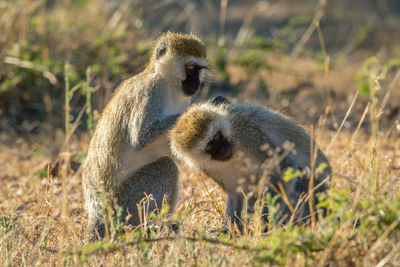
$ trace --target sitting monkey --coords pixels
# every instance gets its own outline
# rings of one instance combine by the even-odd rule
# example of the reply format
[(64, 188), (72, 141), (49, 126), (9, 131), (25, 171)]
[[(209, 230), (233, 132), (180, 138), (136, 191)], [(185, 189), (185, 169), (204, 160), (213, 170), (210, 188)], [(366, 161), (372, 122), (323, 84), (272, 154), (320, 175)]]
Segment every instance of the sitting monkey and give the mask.
[(165, 195), (168, 204), (173, 210), (176, 203), (178, 191), (178, 174), (176, 165), (172, 160), (167, 158), (170, 154), (167, 136), (168, 131), (174, 124), (179, 115), (190, 105), (191, 99), (198, 91), (204, 75), (204, 69), (207, 68), (206, 50), (203, 44), (196, 36), (179, 34), (169, 32), (162, 35), (157, 41), (151, 58), (144, 71), (124, 81), (115, 91), (112, 98), (105, 108), (101, 115), (90, 143), (87, 156), (83, 165), (82, 182), (88, 219), (87, 235), (90, 240), (104, 237), (105, 233), (103, 198), (109, 196), (113, 191), (113, 202), (117, 202), (125, 214), (132, 214), (129, 223), (137, 224), (139, 220), (136, 204), (147, 195), (152, 195), (156, 203), (150, 207), (150, 211), (156, 207), (160, 208)]

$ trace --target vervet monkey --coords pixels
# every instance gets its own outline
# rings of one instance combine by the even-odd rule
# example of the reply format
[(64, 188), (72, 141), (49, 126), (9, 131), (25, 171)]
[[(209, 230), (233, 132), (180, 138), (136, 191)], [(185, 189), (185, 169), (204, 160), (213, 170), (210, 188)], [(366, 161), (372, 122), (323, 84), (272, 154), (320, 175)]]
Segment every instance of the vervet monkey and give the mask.
[[(205, 74), (203, 69), (207, 68), (206, 49), (202, 42), (196, 36), (179, 34), (169, 32), (162, 35), (157, 41), (151, 57), (144, 71), (122, 82), (116, 90), (102, 113), (90, 143), (87, 156), (83, 168), (83, 187), (89, 220), (87, 229), (90, 241), (104, 236), (103, 201), (104, 194), (108, 196), (110, 191), (123, 209), (135, 215), (136, 202), (146, 194), (151, 195), (156, 199), (156, 205), (161, 208), (163, 195), (166, 194), (168, 203), (173, 210), (177, 199), (178, 176), (175, 163), (170, 160), (159, 158), (170, 155), (167, 135), (168, 131), (175, 122), (177, 118), (187, 107), (191, 103), (191, 99), (198, 91)], [(139, 219), (132, 216), (129, 223), (136, 223)]]
[[(308, 177), (304, 174), (285, 183), (282, 178), (284, 171), (291, 167), (295, 170), (310, 170), (311, 163), (310, 154), (310, 137), (303, 129), (290, 119), (276, 112), (257, 106), (242, 104), (232, 104), (225, 98), (220, 96), (206, 103), (192, 105), (181, 116), (169, 134), (172, 152), (181, 161), (194, 168), (202, 171), (216, 181), (228, 194), (226, 210), (226, 219), (238, 227), (242, 231), (241, 213), (244, 199), (243, 193), (248, 193), (252, 185), (257, 184), (263, 175), (263, 169), (274, 158), (271, 151), (278, 151), (274, 167), (269, 172), (269, 185), (267, 190), (273, 196), (277, 194), (272, 188), (280, 190), (279, 183), (283, 188), (290, 204), (279, 198), (280, 210), (284, 219), (290, 217), (297, 204), (303, 204), (298, 212), (297, 218), (304, 218), (310, 215), (308, 202), (298, 203), (300, 198), (308, 191)], [(326, 189), (327, 185), (323, 181), (332, 173), (329, 163), (322, 151), (318, 149), (315, 161), (316, 169), (322, 162), (326, 164), (324, 169), (315, 175), (316, 192), (320, 192)], [(255, 168), (242, 168), (241, 161), (243, 157), (249, 160)], [(263, 218), (267, 220), (268, 209), (265, 205), (263, 209)], [(294, 149), (285, 149), (288, 145), (287, 141), (294, 145)], [(287, 206), (291, 205), (292, 210)], [(270, 149), (265, 149), (266, 145)]]

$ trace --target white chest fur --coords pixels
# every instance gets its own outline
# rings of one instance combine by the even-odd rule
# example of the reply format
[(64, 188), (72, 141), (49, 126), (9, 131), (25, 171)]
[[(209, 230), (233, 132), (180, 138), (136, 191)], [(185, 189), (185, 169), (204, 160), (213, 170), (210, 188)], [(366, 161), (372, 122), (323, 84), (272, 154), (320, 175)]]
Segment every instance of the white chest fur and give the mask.
[(215, 162), (211, 161), (206, 168), (208, 175), (212, 177), (216, 182), (223, 186), (224, 190), (231, 194), (236, 194), (238, 185), (239, 185), (239, 181), (243, 176), (242, 171), (238, 167), (239, 165), (233, 160), (225, 162)]
[(181, 113), (190, 105), (191, 98), (186, 96), (184, 96), (182, 92), (177, 93), (179, 94), (170, 94), (166, 96), (164, 110), (163, 114), (167, 116), (168, 115), (180, 114)]
[(254, 164), (254, 166), (248, 166), (244, 164), (242, 157), (237, 155), (238, 153), (230, 160), (225, 162), (215, 161), (210, 161), (205, 168), (208, 175), (212, 177), (216, 182), (223, 186), (224, 190), (233, 195), (240, 193), (242, 190), (247, 193), (249, 189), (249, 185), (255, 182), (253, 177), (258, 177), (260, 174), (260, 167), (258, 164)]

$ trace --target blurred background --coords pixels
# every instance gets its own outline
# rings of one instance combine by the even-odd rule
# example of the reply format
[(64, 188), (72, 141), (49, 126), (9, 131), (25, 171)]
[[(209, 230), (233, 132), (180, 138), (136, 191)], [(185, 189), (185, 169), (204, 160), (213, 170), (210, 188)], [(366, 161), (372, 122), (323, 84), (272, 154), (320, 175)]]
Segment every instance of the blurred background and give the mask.
[[(207, 0), (174, 1), (170, 0), (70, 0), (61, 1), (49, 0), (2, 0), (0, 6), (0, 131), (9, 134), (25, 135), (30, 133), (49, 134), (58, 129), (66, 130), (66, 123), (77, 126), (77, 133), (93, 128), (96, 119), (118, 84), (123, 80), (143, 70), (155, 39), (163, 32), (168, 31), (198, 34), (207, 45), (209, 59), (212, 67), (199, 99), (219, 94), (224, 94), (238, 100), (257, 103), (282, 111), (304, 124), (312, 122), (329, 109), (328, 128), (336, 129), (354, 98), (358, 99), (344, 127), (355, 127), (370, 97), (370, 89), (378, 83), (386, 89), (388, 81), (392, 81), (400, 61), (400, 0), (360, 0), (356, 1), (338, 0), (292, 0), (250, 1), (228, 0), (215, 1)], [(399, 119), (400, 91), (396, 88), (390, 91), (385, 103), (383, 127), (389, 127)], [(387, 90), (379, 90), (373, 92), (383, 98)], [(398, 79), (393, 87), (398, 87)]]

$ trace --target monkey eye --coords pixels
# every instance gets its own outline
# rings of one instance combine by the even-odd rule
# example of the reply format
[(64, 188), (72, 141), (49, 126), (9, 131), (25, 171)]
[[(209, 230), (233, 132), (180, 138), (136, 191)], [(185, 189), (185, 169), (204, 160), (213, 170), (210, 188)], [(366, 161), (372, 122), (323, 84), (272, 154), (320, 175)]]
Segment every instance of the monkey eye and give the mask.
[(185, 71), (187, 75), (194, 75), (199, 69), (197, 65), (186, 65), (185, 67)]
[(201, 66), (194, 64), (189, 64), (185, 66), (185, 69), (186, 73), (190, 75), (196, 73), (194, 72), (199, 71), (203, 69), (207, 69), (209, 67), (205, 66)]
[(209, 69), (209, 67), (207, 66), (202, 66), (196, 65), (197, 70), (199, 70), (199, 71), (203, 69)]

